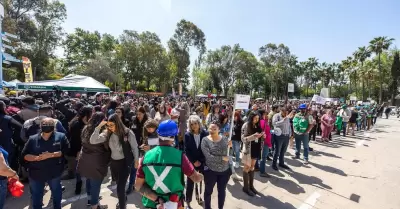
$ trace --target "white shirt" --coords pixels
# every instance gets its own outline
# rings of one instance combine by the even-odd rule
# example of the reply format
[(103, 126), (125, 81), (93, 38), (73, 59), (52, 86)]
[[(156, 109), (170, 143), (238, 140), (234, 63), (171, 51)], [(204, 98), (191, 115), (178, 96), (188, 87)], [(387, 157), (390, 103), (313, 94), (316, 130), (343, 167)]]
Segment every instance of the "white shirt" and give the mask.
[(200, 144), (200, 134), (192, 134), (194, 135), (194, 139), (196, 144), (197, 149), (198, 148)]

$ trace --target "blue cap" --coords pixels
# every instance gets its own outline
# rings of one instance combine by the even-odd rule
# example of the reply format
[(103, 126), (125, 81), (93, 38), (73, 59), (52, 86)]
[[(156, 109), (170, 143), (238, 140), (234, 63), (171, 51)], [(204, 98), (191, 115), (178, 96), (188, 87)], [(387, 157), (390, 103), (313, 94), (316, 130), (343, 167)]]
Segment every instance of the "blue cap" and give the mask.
[(174, 121), (170, 120), (167, 120), (160, 123), (158, 128), (157, 131), (158, 135), (164, 137), (169, 137), (176, 136), (178, 133), (178, 127), (176, 123)]
[(307, 105), (305, 104), (300, 104), (298, 108), (299, 109), (307, 109)]

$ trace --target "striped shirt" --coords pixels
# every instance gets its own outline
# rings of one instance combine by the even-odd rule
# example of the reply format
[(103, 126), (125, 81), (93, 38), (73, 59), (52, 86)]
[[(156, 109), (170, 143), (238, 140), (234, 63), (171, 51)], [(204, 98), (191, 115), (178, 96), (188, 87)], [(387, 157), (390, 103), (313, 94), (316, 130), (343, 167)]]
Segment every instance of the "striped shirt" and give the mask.
[(290, 119), (282, 116), (281, 113), (277, 113), (273, 116), (272, 121), (274, 128), (280, 128), (282, 132), (282, 135), (291, 135), (291, 128)]

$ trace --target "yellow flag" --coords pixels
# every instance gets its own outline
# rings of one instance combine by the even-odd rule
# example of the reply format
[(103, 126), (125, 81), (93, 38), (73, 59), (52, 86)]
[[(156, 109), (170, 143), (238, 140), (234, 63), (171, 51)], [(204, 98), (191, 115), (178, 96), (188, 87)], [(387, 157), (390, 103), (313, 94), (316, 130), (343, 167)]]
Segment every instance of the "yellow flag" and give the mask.
[(23, 63), (23, 67), (25, 78), (25, 82), (33, 82), (33, 76), (31, 62), (28, 57), (22, 57)]

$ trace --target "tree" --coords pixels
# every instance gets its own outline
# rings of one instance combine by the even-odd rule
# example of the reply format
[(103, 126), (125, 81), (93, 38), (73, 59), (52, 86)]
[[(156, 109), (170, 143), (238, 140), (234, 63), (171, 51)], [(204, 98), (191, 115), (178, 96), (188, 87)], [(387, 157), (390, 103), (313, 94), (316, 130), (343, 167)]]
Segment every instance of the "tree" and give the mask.
[(379, 99), (379, 103), (381, 103), (383, 98), (382, 99), (383, 83), (383, 78), (381, 66), (381, 53), (386, 50), (389, 49), (390, 46), (394, 40), (393, 38), (389, 38), (385, 36), (380, 36), (382, 37), (377, 37), (370, 41), (370, 50), (375, 53), (378, 57), (378, 69), (380, 76), (380, 80)]
[(391, 79), (392, 77), (391, 86), (391, 99), (392, 105), (395, 105), (395, 98), (398, 92), (400, 76), (400, 58), (399, 51), (395, 51), (394, 56), (394, 58), (391, 70)]
[(170, 58), (174, 59), (174, 62), (177, 63), (178, 70), (177, 75), (178, 79), (178, 83), (182, 84), (189, 84), (189, 72), (188, 67), (190, 64), (190, 60), (188, 55), (189, 53), (189, 47), (195, 47), (199, 52), (199, 57), (200, 59), (206, 50), (205, 43), (205, 36), (202, 30), (193, 23), (184, 19), (177, 23), (177, 27), (173, 36), (168, 43), (169, 48), (172, 53)]
[(100, 33), (96, 31), (94, 32), (87, 31), (80, 28), (76, 28), (74, 33), (68, 34), (64, 43), (65, 56), (66, 62), (66, 66), (71, 73), (77, 73), (83, 70), (90, 59), (95, 59), (96, 53), (100, 51), (101, 41), (101, 37)]
[[(34, 75), (34, 79), (46, 79), (48, 74), (43, 72), (49, 72), (45, 68), (50, 63), (50, 59), (55, 57), (54, 52), (57, 46), (61, 43), (62, 37), (64, 34), (62, 24), (66, 18), (66, 9), (64, 4), (58, 1), (36, 0), (11, 0), (5, 2), (4, 6), (6, 11), (6, 16), (4, 22), (3, 29), (11, 33), (15, 33), (20, 36), (22, 44), (13, 43), (16, 48), (16, 56), (19, 57), (23, 56), (27, 57), (31, 60)], [(22, 70), (18, 70), (19, 79), (23, 79), (24, 76)]]
[[(267, 69), (269, 69), (270, 75), (274, 78), (273, 81), (275, 85), (275, 95), (278, 99), (278, 95), (286, 95), (285, 92), (287, 86), (288, 80), (288, 64), (291, 56), (289, 48), (283, 44), (278, 45), (271, 43), (267, 44), (267, 45), (260, 47), (259, 52), (260, 59)], [(272, 92), (272, 87), (271, 90)]]
[[(361, 64), (361, 73), (363, 72), (364, 64), (365, 60), (371, 56), (371, 52), (369, 51), (367, 47), (363, 46), (364, 47), (358, 47), (358, 50), (353, 53), (355, 60)], [(362, 101), (365, 101), (365, 80), (361, 75), (362, 85)]]

